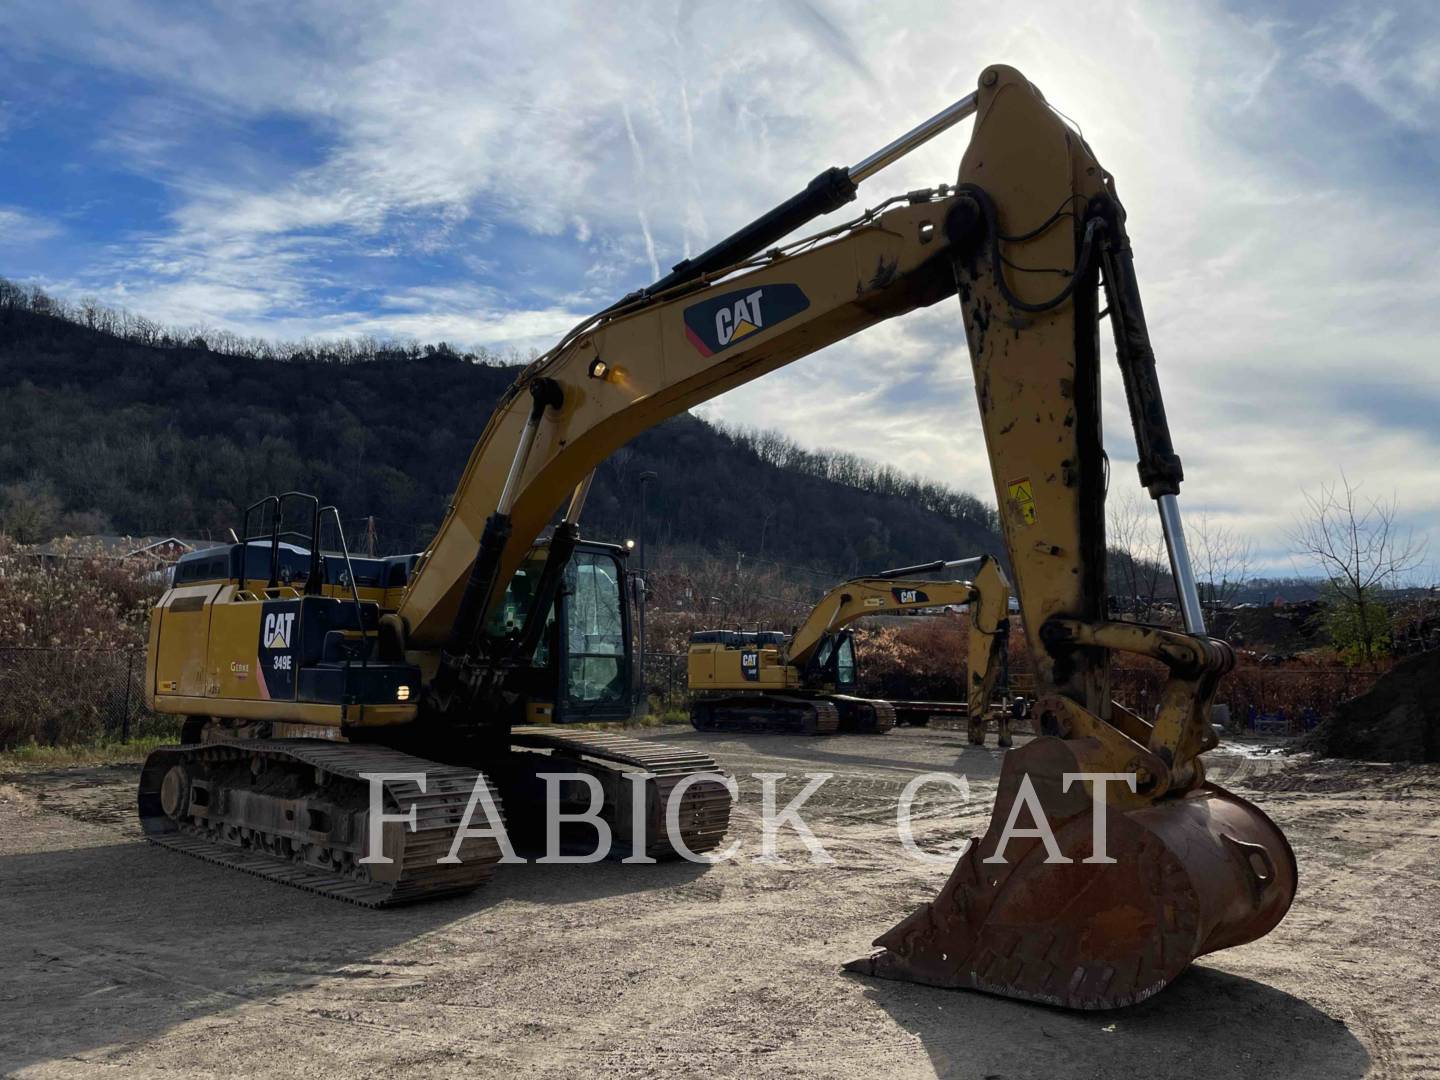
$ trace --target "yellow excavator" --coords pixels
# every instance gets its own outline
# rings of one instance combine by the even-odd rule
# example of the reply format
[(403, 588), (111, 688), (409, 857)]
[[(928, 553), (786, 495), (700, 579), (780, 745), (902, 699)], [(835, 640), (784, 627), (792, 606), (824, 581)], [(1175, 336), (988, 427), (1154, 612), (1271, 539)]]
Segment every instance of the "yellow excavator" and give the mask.
[[(966, 711), (973, 740), (983, 742), (985, 721), (1003, 659), (1008, 633), (1009, 584), (994, 557), (982, 556), (970, 560), (940, 561), (848, 580), (828, 591), (789, 638), (783, 632), (699, 631), (692, 635), (687, 656), (687, 686), (692, 697), (691, 720), (697, 730), (796, 731), (807, 734), (846, 732), (885, 733), (895, 726), (897, 709), (890, 701), (856, 696), (858, 670), (851, 624), (866, 616), (954, 605), (971, 605)], [(974, 580), (934, 580), (913, 575), (973, 566)], [(1010, 746), (1008, 716), (1000, 721), (1000, 746)]]
[[(186, 717), (181, 745), (155, 750), (142, 769), (138, 812), (151, 840), (226, 865), (363, 904), (391, 904), (470, 889), (492, 873), (498, 839), (462, 829), (468, 802), (490, 798), (515, 830), (600, 789), (603, 816), (640, 859), (715, 846), (727, 825), (730, 801), (708, 756), (622, 735), (567, 729), (563, 707), (541, 724), (531, 702), (568, 693), (623, 699), (627, 668), (620, 560), (580, 547), (579, 520), (593, 470), (612, 452), (660, 421), (886, 319), (959, 298), (1005, 543), (1040, 693), (1033, 712), (1041, 736), (1006, 755), (989, 831), (963, 854), (940, 896), (879, 938), (880, 952), (850, 964), (853, 971), (1083, 1008), (1123, 1006), (1158, 993), (1198, 955), (1261, 937), (1281, 919), (1295, 894), (1296, 862), (1283, 834), (1259, 808), (1207, 781), (1202, 757), (1217, 741), (1208, 716), (1218, 682), (1234, 661), (1226, 643), (1207, 637), (1176, 501), (1183, 470), (1173, 450), (1116, 185), (1079, 134), (1017, 70), (990, 66), (974, 92), (850, 168), (838, 167), (719, 244), (578, 325), (521, 373), (482, 431), (439, 531), (422, 556), (368, 567), (322, 549), (321, 522), (339, 515), (299, 497), (304, 536), (282, 528), (286, 499), (260, 505), (272, 526), (166, 592), (151, 617), (147, 692), (155, 711)], [(1140, 481), (1157, 503), (1185, 625), (1182, 631), (1106, 620), (1104, 509), (1109, 472), (1101, 437), (1099, 326), (1110, 321), (1137, 445)], [(859, 182), (969, 115), (975, 125), (955, 183), (893, 196), (847, 222), (786, 242), (800, 226), (853, 200)], [(1155, 716), (1142, 718), (1109, 698), (1108, 668), (1117, 652), (1150, 656), (1170, 672)], [(555, 786), (549, 770), (586, 772), (594, 783)], [(382, 856), (366, 838), (381, 824)], [(668, 811), (679, 830), (656, 830)]]

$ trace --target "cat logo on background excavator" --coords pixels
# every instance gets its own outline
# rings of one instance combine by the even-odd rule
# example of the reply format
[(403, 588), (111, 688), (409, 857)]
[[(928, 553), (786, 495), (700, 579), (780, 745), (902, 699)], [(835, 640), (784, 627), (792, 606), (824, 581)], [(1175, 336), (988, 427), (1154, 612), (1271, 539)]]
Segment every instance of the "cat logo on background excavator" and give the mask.
[(687, 338), (703, 356), (709, 357), (807, 309), (810, 302), (798, 285), (784, 283), (765, 285), (712, 297), (685, 310), (684, 317)]

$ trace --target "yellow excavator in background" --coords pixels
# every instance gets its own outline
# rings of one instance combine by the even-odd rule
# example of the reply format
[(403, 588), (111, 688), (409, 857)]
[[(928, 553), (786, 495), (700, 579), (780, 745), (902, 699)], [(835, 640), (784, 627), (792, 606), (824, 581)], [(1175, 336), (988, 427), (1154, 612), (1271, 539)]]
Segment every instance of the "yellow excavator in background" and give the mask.
[[(249, 872), (369, 905), (389, 904), (467, 890), (487, 878), (499, 856), (496, 838), (462, 832), (468, 800), (488, 794), (515, 830), (533, 827), (551, 808), (595, 801), (623, 847), (659, 857), (676, 853), (662, 822), (668, 810), (690, 850), (712, 848), (728, 825), (729, 799), (708, 756), (627, 737), (532, 723), (531, 699), (555, 693), (556, 658), (565, 684), (601, 698), (623, 697), (626, 665), (619, 560), (579, 547), (579, 521), (592, 472), (610, 453), (658, 422), (893, 316), (959, 297), (1010, 568), (1041, 695), (1033, 710), (1041, 736), (1006, 755), (989, 831), (963, 854), (940, 896), (879, 939), (880, 952), (849, 965), (856, 971), (1082, 1008), (1123, 1006), (1158, 993), (1197, 955), (1258, 938), (1281, 920), (1295, 893), (1296, 863), (1284, 836), (1259, 808), (1206, 781), (1202, 755), (1217, 742), (1208, 717), (1217, 684), (1234, 660), (1226, 643), (1207, 637), (1175, 500), (1183, 474), (1170, 437), (1116, 186), (1083, 139), (1015, 69), (993, 65), (966, 97), (852, 167), (827, 169), (802, 192), (654, 283), (584, 321), (521, 373), (482, 431), (439, 532), (422, 556), (379, 566), (365, 593), (352, 559), (322, 552), (319, 521), (339, 514), (303, 499), (309, 535), (284, 535), (284, 498), (262, 505), (273, 521), (267, 538), (242, 537), (218, 566), (168, 589), (153, 611), (146, 678), (153, 709), (187, 718), (183, 743), (152, 752), (141, 773), (138, 812), (152, 841)], [(1139, 453), (1140, 481), (1157, 501), (1185, 625), (1183, 631), (1106, 620), (1104, 510), (1109, 471), (1101, 440), (1099, 323), (1110, 320)], [(956, 183), (896, 195), (846, 223), (782, 244), (800, 226), (853, 200), (858, 184), (929, 138), (973, 114), (974, 128)], [(1155, 717), (1140, 717), (1109, 698), (1108, 667), (1116, 652), (1153, 657), (1170, 671)], [(1012, 831), (1027, 811), (1047, 816), (1059, 849)], [(557, 770), (585, 772), (594, 783), (553, 786)], [(383, 857), (366, 839), (382, 821)], [(534, 543), (559, 512), (542, 553)]]
[[(983, 742), (985, 720), (1003, 660), (1008, 634), (1009, 585), (994, 557), (984, 557), (912, 566), (846, 581), (828, 591), (789, 638), (781, 632), (699, 631), (692, 635), (687, 657), (687, 685), (692, 696), (691, 719), (697, 730), (798, 731), (809, 735), (840, 732), (885, 733), (896, 725), (896, 707), (889, 701), (856, 696), (858, 669), (851, 624), (865, 616), (970, 604), (969, 661), (966, 710), (973, 741)], [(934, 580), (913, 575), (973, 566), (974, 580)], [(1008, 715), (1000, 721), (1000, 746), (1010, 746)]]

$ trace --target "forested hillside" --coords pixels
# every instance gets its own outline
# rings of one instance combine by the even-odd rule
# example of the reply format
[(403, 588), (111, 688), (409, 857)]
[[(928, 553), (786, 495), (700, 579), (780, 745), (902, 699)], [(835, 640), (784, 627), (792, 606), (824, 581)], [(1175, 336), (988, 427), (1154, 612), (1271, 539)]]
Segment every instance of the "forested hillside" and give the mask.
[[(520, 368), (488, 354), (460, 354), (446, 346), (355, 344), (296, 348), (211, 333), (169, 331), (143, 319), (90, 306), (70, 307), (0, 279), (0, 528), (29, 542), (68, 532), (224, 536), (246, 505), (271, 491), (309, 490), (340, 506), (353, 542), (373, 517), (381, 551), (422, 548), (440, 520), (460, 470), (491, 409)], [(684, 547), (781, 561), (841, 574), (998, 548), (993, 510), (975, 497), (914, 480), (842, 452), (808, 452), (771, 433), (732, 432), (682, 414), (636, 439), (601, 468), (585, 516), (586, 534), (604, 540), (636, 535), (642, 474), (650, 470), (649, 518), (652, 555)]]

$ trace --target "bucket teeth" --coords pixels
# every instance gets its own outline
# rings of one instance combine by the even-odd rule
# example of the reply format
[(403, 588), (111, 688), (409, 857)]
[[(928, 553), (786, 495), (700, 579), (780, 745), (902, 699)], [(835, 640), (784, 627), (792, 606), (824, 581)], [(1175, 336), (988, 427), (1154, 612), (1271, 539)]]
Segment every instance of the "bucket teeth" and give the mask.
[[(1212, 784), (1129, 811), (1103, 806), (1106, 863), (1093, 861), (1095, 820), (1088, 793), (1061, 797), (1057, 769), (1082, 772), (1060, 739), (1039, 739), (1007, 757), (989, 831), (966, 849), (939, 895), (875, 941), (881, 951), (844, 965), (851, 972), (942, 987), (971, 989), (1071, 1008), (1102, 1009), (1137, 1003), (1165, 988), (1199, 955), (1262, 937), (1281, 920), (1295, 894), (1296, 874), (1293, 852), (1276, 826), (1254, 805)], [(1012, 836), (1002, 852), (998, 849), (1024, 776), (1029, 776), (1061, 857), (1053, 860), (1040, 836)], [(1034, 824), (1022, 809), (1016, 828), (1034, 831)]]

